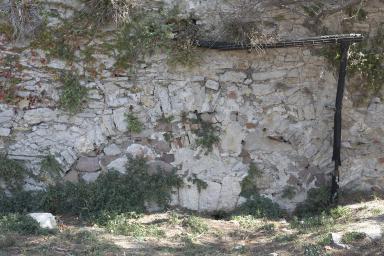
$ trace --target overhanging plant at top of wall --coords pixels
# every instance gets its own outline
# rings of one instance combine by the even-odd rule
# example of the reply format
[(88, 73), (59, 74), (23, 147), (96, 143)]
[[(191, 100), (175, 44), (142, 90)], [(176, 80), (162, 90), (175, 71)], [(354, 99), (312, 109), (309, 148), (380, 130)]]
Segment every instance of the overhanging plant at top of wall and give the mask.
[(145, 57), (151, 55), (157, 51), (162, 51), (168, 55), (168, 64), (172, 65), (176, 65), (180, 64), (186, 66), (193, 66), (198, 60), (197, 48), (193, 43), (195, 34), (197, 33), (197, 27), (191, 19), (179, 18), (177, 8), (168, 11), (146, 11), (137, 9), (131, 16), (129, 21), (123, 23), (117, 33), (116, 40), (113, 46), (118, 51), (117, 58), (116, 67), (121, 68), (131, 68), (140, 61), (144, 61)]

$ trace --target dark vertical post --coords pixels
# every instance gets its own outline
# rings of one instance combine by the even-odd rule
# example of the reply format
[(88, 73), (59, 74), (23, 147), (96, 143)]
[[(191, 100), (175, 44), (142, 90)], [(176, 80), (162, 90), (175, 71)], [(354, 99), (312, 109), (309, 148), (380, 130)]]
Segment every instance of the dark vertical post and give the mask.
[(341, 54), (338, 83), (337, 90), (335, 107), (334, 124), (333, 156), (332, 159), (335, 165), (334, 167), (334, 171), (332, 174), (332, 179), (330, 201), (332, 202), (336, 199), (339, 186), (338, 184), (339, 178), (339, 166), (341, 166), (340, 150), (341, 148), (341, 137), (342, 115), (342, 103), (344, 94), (346, 71), (347, 73), (348, 54), (349, 46), (350, 46), (349, 42), (341, 42), (340, 48)]

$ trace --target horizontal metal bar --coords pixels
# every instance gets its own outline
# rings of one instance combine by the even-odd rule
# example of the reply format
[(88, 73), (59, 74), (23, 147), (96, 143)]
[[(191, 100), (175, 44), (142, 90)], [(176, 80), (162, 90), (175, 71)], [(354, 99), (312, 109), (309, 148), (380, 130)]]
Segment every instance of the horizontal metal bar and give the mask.
[(240, 43), (223, 42), (215, 41), (199, 40), (195, 40), (194, 44), (200, 47), (208, 48), (213, 49), (227, 50), (248, 49), (257, 48), (261, 49), (274, 48), (299, 47), (308, 46), (313, 46), (325, 44), (340, 44), (344, 42), (352, 43), (361, 41), (365, 38), (360, 34), (342, 34), (340, 35), (331, 35), (316, 37), (307, 38), (292, 40), (282, 41), (274, 43), (266, 43), (256, 44), (244, 43), (238, 42)]

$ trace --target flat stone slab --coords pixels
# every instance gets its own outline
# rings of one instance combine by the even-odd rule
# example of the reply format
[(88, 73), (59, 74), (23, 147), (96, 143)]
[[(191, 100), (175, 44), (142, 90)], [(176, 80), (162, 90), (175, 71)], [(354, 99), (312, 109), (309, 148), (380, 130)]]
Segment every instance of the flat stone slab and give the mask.
[(43, 228), (52, 230), (57, 228), (57, 224), (54, 216), (50, 213), (29, 213), (28, 216), (32, 217), (34, 220), (38, 222), (41, 228)]

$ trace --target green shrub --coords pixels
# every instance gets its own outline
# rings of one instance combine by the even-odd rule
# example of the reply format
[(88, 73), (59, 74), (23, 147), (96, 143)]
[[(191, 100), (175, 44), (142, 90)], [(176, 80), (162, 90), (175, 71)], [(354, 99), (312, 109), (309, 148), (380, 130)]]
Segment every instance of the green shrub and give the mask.
[(7, 214), (9, 215), (4, 215), (0, 216), (0, 230), (10, 232), (16, 232), (23, 235), (34, 235), (43, 233), (43, 231), (40, 227), (38, 223), (32, 218), (30, 216), (17, 214)]
[(0, 203), (0, 212), (14, 212), (35, 211), (39, 210), (51, 212), (56, 214), (61, 213), (74, 214), (85, 218), (96, 217), (107, 213), (141, 212), (145, 211), (145, 202), (155, 202), (162, 208), (169, 202), (172, 188), (182, 186), (182, 180), (174, 172), (168, 173), (161, 170), (154, 174), (148, 174), (148, 167), (144, 159), (131, 159), (127, 165), (127, 174), (121, 174), (115, 171), (110, 171), (102, 175), (94, 182), (88, 184), (82, 181), (76, 184), (70, 182), (48, 186), (45, 191), (15, 193), (11, 198), (4, 194), (0, 194), (1, 205)]
[(240, 195), (246, 198), (249, 198), (253, 196), (258, 194), (258, 189), (256, 185), (256, 180), (261, 177), (262, 173), (262, 172), (257, 166), (255, 163), (251, 163), (249, 167), (248, 175), (242, 180), (241, 185), (241, 193)]
[(319, 188), (313, 188), (309, 190), (307, 194), (307, 198), (303, 203), (299, 204), (295, 210), (295, 215), (300, 216), (298, 217), (311, 216), (316, 215), (329, 210), (331, 205), (329, 200), (330, 196), (330, 191), (329, 187), (325, 186), (323, 186)]
[(56, 180), (61, 177), (62, 168), (60, 164), (55, 158), (53, 155), (48, 155), (44, 157), (42, 162), (41, 163), (41, 170), (47, 175), (48, 175)]
[(20, 213), (35, 212), (42, 209), (42, 207), (44, 200), (45, 193), (41, 191), (30, 191), (14, 190), (11, 196), (7, 195), (3, 192), (0, 191), (0, 214), (5, 213)]
[(0, 155), (0, 180), (4, 181), (8, 189), (13, 190), (20, 190), (27, 175), (26, 171), (21, 163), (15, 160), (10, 159), (3, 155)]
[(141, 132), (143, 128), (143, 124), (140, 122), (139, 118), (134, 115), (135, 114), (129, 113), (127, 114), (125, 114), (127, 125), (128, 131), (131, 132), (135, 133), (139, 133)]
[(200, 118), (188, 120), (190, 121), (194, 124), (198, 124), (199, 128), (191, 131), (198, 136), (197, 137), (196, 141), (196, 145), (205, 148), (207, 152), (211, 152), (213, 149), (213, 145), (219, 142), (220, 142), (220, 138), (218, 134), (219, 131), (217, 127), (214, 126), (211, 122), (205, 121), (203, 120), (199, 117)]
[[(384, 81), (384, 72), (382, 68), (384, 64), (384, 57), (382, 53), (384, 49), (384, 23), (379, 25), (376, 35), (372, 36), (367, 35), (367, 39), (362, 42), (351, 45), (349, 50), (348, 75), (353, 78), (357, 77), (363, 80), (356, 84), (352, 84), (350, 89), (359, 93), (358, 98), (354, 100), (357, 103), (363, 103), (368, 99), (370, 99), (373, 95), (380, 96), (380, 92), (383, 87)], [(341, 57), (340, 48), (336, 45), (323, 47), (319, 52), (320, 55), (325, 57), (332, 66), (337, 69), (339, 68), (339, 62)], [(361, 8), (357, 17), (364, 17), (364, 12)]]
[(235, 213), (239, 213), (247, 215), (251, 215), (257, 218), (263, 218), (276, 219), (281, 217), (284, 216), (284, 211), (280, 208), (278, 204), (273, 202), (271, 199), (262, 196), (256, 195), (255, 195), (250, 198), (235, 211)]
[(80, 85), (79, 78), (75, 75), (68, 73), (62, 75), (61, 79), (63, 84), (63, 88), (62, 92), (60, 96), (60, 106), (65, 110), (71, 113), (71, 114), (75, 114), (76, 112), (80, 111), (85, 101), (88, 92), (87, 88)]

